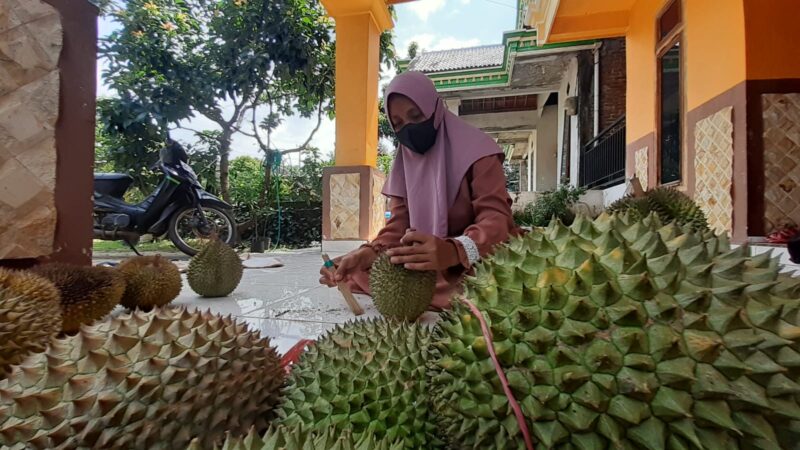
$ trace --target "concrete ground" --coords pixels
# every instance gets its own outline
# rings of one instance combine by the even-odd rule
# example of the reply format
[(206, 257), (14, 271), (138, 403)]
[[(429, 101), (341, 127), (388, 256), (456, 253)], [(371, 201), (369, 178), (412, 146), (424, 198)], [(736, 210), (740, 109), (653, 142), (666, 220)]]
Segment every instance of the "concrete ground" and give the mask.
[[(249, 324), (252, 329), (260, 330), (263, 336), (270, 337), (280, 353), (284, 353), (301, 339), (314, 339), (335, 326), (357, 318), (349, 309), (339, 291), (319, 284), (319, 272), (322, 262), (319, 248), (264, 255), (281, 260), (283, 267), (264, 269), (245, 269), (241, 283), (235, 292), (227, 298), (205, 299), (196, 295), (185, 282), (181, 295), (172, 303), (226, 315), (231, 315)], [(380, 317), (368, 296), (356, 295), (357, 299), (366, 312), (357, 319)], [(119, 260), (130, 255), (97, 255), (95, 263)], [(423, 322), (434, 323), (438, 315), (433, 313), (426, 313)], [(188, 259), (179, 255), (163, 255), (179, 262)]]

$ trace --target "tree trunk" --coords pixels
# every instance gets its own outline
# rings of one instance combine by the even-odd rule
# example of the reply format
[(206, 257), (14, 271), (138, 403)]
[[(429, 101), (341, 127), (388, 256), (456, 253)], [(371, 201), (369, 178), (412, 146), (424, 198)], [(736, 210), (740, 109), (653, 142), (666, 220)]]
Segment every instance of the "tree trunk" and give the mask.
[(264, 179), (262, 189), (260, 193), (259, 200), (259, 207), (262, 208), (266, 207), (268, 202), (268, 196), (270, 189), (271, 185), (272, 169), (272, 151), (267, 149), (265, 156), (264, 175)]
[(230, 204), (231, 200), (229, 189), (229, 157), (230, 151), (232, 130), (228, 129), (224, 129), (220, 139), (220, 154), (219, 156), (220, 160), (219, 171), (220, 191), (222, 198)]

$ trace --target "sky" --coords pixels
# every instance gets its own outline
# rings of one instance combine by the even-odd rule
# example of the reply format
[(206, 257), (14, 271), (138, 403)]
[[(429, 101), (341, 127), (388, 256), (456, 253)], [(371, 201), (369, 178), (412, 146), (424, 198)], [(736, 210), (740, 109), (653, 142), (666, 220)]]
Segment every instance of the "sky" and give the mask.
[[(502, 33), (515, 27), (516, 0), (419, 0), (396, 6), (397, 18), (395, 25), (395, 46), (400, 57), (406, 57), (409, 43), (416, 41), (423, 51), (432, 51), (501, 43)], [(293, 148), (303, 142), (316, 124), (316, 119), (287, 118), (273, 134), (273, 140), (279, 147)], [(321, 149), (324, 155), (333, 155), (335, 136), (335, 126), (333, 121), (325, 119), (311, 144)], [(257, 143), (251, 138), (237, 134), (232, 144), (232, 156), (259, 156)], [(182, 125), (194, 129), (215, 129), (214, 123), (199, 117)], [(104, 65), (101, 59), (98, 63), (98, 96), (109, 95), (109, 89), (103, 84), (102, 75)], [(115, 28), (115, 24), (107, 19), (101, 19), (99, 25), (100, 37), (105, 36)], [(181, 140), (193, 141), (191, 132), (178, 131), (174, 134)], [(384, 74), (383, 83), (389, 82), (393, 71)]]

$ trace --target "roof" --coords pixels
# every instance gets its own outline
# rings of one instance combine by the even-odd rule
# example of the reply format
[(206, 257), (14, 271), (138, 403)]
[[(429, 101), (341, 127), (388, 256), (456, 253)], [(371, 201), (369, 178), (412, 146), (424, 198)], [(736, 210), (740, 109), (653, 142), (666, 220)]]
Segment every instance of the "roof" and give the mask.
[(424, 52), (418, 55), (409, 63), (408, 70), (419, 71), (426, 73), (444, 72), (457, 70), (472, 69), (502, 66), (503, 62), (505, 45), (501, 44), (440, 51)]

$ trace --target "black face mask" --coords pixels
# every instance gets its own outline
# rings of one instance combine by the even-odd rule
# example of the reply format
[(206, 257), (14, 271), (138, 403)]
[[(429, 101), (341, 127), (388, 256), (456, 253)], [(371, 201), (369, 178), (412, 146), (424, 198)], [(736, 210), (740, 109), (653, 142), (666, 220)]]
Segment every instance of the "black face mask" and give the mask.
[(434, 126), (435, 115), (435, 111), (430, 118), (420, 123), (406, 125), (395, 133), (401, 144), (418, 154), (424, 154), (432, 147), (436, 140), (437, 135), (437, 131)]

